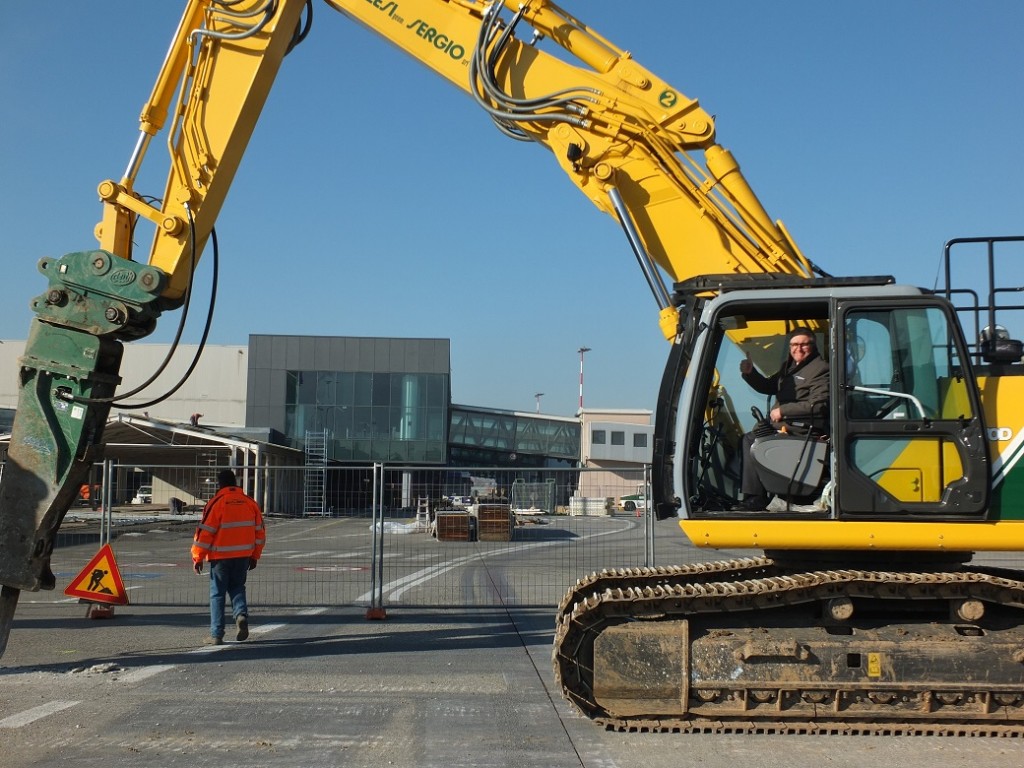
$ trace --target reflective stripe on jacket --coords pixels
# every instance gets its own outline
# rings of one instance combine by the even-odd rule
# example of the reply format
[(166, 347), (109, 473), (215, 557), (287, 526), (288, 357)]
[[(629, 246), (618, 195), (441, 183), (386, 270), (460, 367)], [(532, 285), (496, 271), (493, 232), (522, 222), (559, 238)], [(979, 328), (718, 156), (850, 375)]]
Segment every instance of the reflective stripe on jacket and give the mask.
[(205, 505), (201, 521), (196, 530), (191, 551), (193, 561), (212, 560), (243, 557), (259, 559), (265, 544), (265, 529), (260, 506), (238, 487), (230, 486), (219, 490)]

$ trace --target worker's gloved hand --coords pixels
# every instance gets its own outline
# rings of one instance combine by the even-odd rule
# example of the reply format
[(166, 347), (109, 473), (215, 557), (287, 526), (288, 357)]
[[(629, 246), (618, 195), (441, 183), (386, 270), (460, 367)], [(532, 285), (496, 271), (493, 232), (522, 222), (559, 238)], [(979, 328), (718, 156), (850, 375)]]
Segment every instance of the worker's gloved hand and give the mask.
[(257, 562), (258, 562), (256, 558), (249, 558), (248, 570), (252, 570), (256, 568), (257, 566)]
[(201, 574), (203, 570), (203, 561), (196, 561), (193, 566), (196, 574)]

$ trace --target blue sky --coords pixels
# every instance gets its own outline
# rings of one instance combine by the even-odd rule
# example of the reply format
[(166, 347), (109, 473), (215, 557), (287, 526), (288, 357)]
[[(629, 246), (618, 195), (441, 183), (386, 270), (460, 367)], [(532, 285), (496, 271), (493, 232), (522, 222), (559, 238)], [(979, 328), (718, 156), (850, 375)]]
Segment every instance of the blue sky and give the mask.
[[(543, 412), (571, 416), (579, 403), (579, 346), (586, 346), (585, 403), (588, 407), (653, 408), (667, 346), (657, 327), (656, 308), (619, 228), (572, 188), (546, 150), (503, 138), (467, 96), (320, 2), (311, 35), (286, 61), (217, 226), (223, 266), (212, 343), (246, 344), (249, 333), (443, 337), (451, 340), (454, 402), (533, 411), (540, 391)], [(1024, 51), (1024, 5), (1017, 0), (862, 2), (641, 2), (565, 0), (562, 5), (716, 116), (719, 142), (733, 151), (770, 214), (784, 221), (806, 254), (834, 274), (894, 274), (900, 281), (933, 286), (944, 241), (957, 236), (1024, 234)], [(95, 184), (121, 174), (136, 140), (138, 111), (148, 94), (183, 4), (167, 0), (35, 0), (24, 14), (4, 13), (0, 54), (0, 220), (4, 269), (0, 338), (24, 339), (31, 316), (27, 303), (46, 285), (34, 266), (39, 258), (95, 247), (92, 229), (100, 215)], [(152, 341), (168, 341), (177, 318), (166, 316)], [(139, 191), (161, 195), (162, 178)]]

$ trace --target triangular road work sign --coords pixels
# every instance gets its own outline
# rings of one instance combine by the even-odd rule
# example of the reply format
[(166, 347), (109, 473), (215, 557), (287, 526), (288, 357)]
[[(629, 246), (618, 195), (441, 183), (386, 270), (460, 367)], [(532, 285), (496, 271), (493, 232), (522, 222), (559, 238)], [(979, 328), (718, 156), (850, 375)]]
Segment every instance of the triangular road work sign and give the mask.
[(118, 605), (128, 605), (128, 598), (109, 543), (102, 546), (99, 551), (64, 591), (66, 595), (90, 601)]

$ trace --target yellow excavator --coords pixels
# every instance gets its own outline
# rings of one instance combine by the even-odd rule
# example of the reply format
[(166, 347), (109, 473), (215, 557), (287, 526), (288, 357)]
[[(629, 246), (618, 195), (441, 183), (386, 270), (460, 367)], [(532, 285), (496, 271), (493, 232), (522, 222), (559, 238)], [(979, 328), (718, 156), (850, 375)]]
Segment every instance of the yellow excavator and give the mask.
[[(603, 571), (583, 578), (564, 596), (555, 618), (554, 675), (563, 694), (579, 711), (608, 727), (639, 730), (745, 729), (1024, 733), (1024, 584), (1021, 572), (974, 563), (976, 553), (1024, 551), (1024, 509), (1015, 465), (1024, 445), (1022, 344), (1004, 330), (992, 254), (1018, 238), (982, 238), (992, 290), (962, 305), (963, 291), (949, 282), (938, 292), (900, 285), (887, 276), (835, 277), (817, 266), (760, 204), (731, 153), (717, 143), (714, 121), (700, 106), (573, 15), (547, 0), (325, 0), (326, 4), (381, 36), (471, 95), (507, 137), (543, 145), (581, 192), (619, 224), (657, 305), (659, 327), (670, 344), (656, 411), (652, 508), (659, 518), (675, 518), (694, 546), (711, 550), (751, 550), (751, 556), (678, 567)], [(313, 0), (189, 0), (140, 120), (139, 135), (122, 176), (99, 183), (98, 247), (38, 262), (48, 286), (33, 302), (35, 316), (19, 370), (20, 398), (0, 491), (0, 654), (6, 644), (20, 591), (54, 588), (50, 559), (57, 530), (102, 449), (108, 411), (129, 394), (118, 391), (122, 344), (150, 334), (162, 313), (189, 307), (194, 273), (214, 225), (278, 68), (311, 30)], [(783, 358), (787, 336), (794, 328), (809, 328), (831, 370), (825, 430), (801, 434), (762, 430), (744, 460), (742, 437), (757, 426), (738, 370), (743, 358), (770, 374)], [(155, 197), (135, 188), (144, 163), (162, 159), (151, 143), (166, 134), (166, 187)], [(771, 498), (759, 507), (741, 504), (737, 464), (750, 460)], [(141, 224), (155, 231), (148, 255), (135, 258)], [(966, 241), (947, 243), (947, 269)]]

